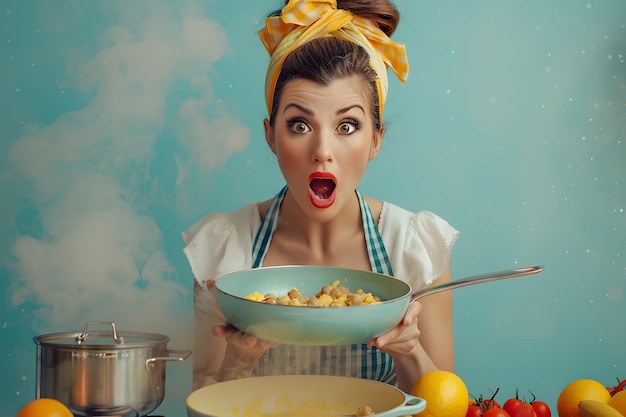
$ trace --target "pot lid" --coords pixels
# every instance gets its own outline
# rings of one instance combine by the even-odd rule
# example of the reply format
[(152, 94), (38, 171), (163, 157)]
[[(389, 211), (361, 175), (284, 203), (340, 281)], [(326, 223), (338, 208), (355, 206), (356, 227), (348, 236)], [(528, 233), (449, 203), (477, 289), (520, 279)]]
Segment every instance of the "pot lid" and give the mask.
[[(78, 348), (100, 348), (105, 349), (128, 348), (150, 347), (156, 344), (165, 343), (169, 342), (169, 337), (165, 335), (156, 333), (142, 332), (117, 331), (115, 323), (109, 322), (87, 322), (82, 332), (79, 333), (71, 332), (46, 334), (34, 337), (33, 339), (36, 344), (50, 346), (56, 346)], [(93, 331), (88, 328), (99, 324), (106, 324), (112, 327), (110, 331)]]

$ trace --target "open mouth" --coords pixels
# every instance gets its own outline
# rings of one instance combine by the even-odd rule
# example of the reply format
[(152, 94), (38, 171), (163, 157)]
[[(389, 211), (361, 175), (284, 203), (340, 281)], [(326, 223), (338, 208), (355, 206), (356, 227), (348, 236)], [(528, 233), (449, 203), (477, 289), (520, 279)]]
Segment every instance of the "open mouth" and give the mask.
[(315, 174), (311, 176), (309, 184), (311, 202), (314, 207), (324, 209), (333, 205), (336, 197), (334, 192), (336, 188), (336, 181), (332, 175), (327, 175)]
[(332, 179), (318, 178), (310, 181), (310, 187), (314, 194), (316, 198), (322, 200), (326, 200), (330, 198), (335, 188), (335, 183)]

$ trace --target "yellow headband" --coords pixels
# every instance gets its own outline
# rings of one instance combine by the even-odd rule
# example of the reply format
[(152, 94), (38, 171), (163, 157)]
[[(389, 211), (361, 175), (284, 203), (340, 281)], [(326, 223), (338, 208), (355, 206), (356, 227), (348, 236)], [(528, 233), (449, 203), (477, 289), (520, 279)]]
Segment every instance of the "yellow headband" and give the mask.
[(283, 8), (280, 16), (269, 17), (265, 20), (266, 26), (258, 32), (260, 37), (270, 55), (270, 61), (266, 75), (265, 92), (268, 115), (272, 115), (272, 107), (276, 85), (284, 61), (291, 52), (308, 41), (328, 35), (353, 42), (365, 49), (370, 57), (370, 64), (377, 75), (377, 80), (381, 120), (388, 87), (387, 66), (391, 67), (396, 75), (402, 82), (406, 81), (409, 69), (405, 45), (394, 42), (370, 20), (353, 14), (343, 9), (337, 9), (337, 0), (292, 0)]

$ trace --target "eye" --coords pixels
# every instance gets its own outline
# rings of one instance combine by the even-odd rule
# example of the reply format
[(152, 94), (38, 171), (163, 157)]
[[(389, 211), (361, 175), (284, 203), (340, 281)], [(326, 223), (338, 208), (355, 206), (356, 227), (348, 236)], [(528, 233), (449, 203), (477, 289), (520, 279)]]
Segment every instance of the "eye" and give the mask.
[(302, 134), (310, 132), (311, 130), (307, 124), (304, 121), (300, 120), (293, 120), (288, 122), (288, 127), (291, 132), (298, 134)]
[(355, 120), (349, 119), (351, 120), (345, 120), (341, 122), (337, 129), (338, 132), (343, 135), (348, 135), (353, 133), (358, 129), (359, 123)]

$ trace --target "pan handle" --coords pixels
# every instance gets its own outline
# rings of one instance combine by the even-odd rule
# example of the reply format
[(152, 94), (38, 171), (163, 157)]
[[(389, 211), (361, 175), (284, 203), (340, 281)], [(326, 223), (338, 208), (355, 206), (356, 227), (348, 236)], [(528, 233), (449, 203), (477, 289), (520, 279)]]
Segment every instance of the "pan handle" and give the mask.
[(452, 281), (442, 284), (420, 290), (414, 293), (410, 301), (412, 302), (424, 296), (444, 291), (471, 285), (492, 281), (517, 277), (536, 274), (544, 270), (544, 266), (532, 266), (523, 268), (496, 272), (481, 275), (473, 276), (462, 279)]
[(396, 407), (389, 410), (378, 413), (376, 413), (376, 416), (385, 417), (397, 417), (402, 416), (415, 415), (421, 412), (427, 407), (426, 400), (423, 399), (404, 392), (402, 392), (405, 398), (404, 403), (399, 405)]
[(157, 357), (151, 358), (146, 360), (146, 364), (145, 365), (147, 370), (151, 370), (155, 367), (155, 362), (160, 361), (182, 361), (187, 359), (192, 354), (192, 350), (188, 349), (184, 350), (166, 349), (168, 353), (171, 354), (182, 355), (179, 357), (173, 357), (169, 356), (163, 357)]

